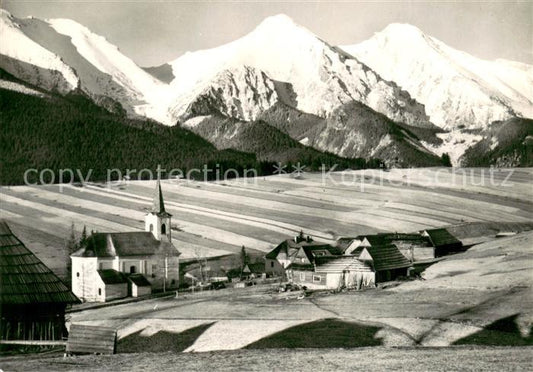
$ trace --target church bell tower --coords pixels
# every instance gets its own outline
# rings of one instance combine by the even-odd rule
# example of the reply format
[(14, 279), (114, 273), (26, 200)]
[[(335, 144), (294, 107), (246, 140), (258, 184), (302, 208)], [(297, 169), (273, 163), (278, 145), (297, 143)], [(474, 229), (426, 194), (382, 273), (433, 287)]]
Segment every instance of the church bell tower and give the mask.
[(171, 219), (172, 215), (168, 213), (165, 209), (163, 196), (160, 181), (158, 178), (152, 205), (150, 212), (145, 217), (145, 231), (151, 232), (158, 241), (165, 240), (171, 242)]

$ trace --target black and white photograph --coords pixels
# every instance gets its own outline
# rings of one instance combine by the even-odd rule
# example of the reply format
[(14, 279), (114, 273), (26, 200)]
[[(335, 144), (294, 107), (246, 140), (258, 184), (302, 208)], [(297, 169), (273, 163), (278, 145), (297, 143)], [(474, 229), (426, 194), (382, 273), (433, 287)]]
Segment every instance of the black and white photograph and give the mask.
[(533, 1), (386, 0), (0, 0), (0, 371), (533, 371)]

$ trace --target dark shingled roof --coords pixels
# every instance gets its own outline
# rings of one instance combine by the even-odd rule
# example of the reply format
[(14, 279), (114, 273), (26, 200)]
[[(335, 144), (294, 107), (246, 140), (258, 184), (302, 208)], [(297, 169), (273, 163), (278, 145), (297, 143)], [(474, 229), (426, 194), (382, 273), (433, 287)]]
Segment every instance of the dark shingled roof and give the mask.
[(79, 299), (71, 292), (67, 286), (12, 233), (6, 222), (0, 219), (0, 304), (21, 305), (27, 304), (50, 303), (62, 303), (66, 304), (79, 303)]
[(166, 241), (158, 241), (151, 232), (137, 231), (139, 232), (107, 233), (94, 233), (88, 238), (88, 242), (86, 247), (79, 250), (72, 255), (78, 257), (114, 257), (137, 256), (162, 255), (177, 256), (180, 254), (172, 244)]
[(103, 270), (97, 270), (98, 273), (102, 280), (105, 284), (118, 284), (127, 283), (127, 280), (126, 275), (120, 272), (113, 269), (105, 269)]
[(136, 285), (136, 286), (141, 287), (150, 286), (151, 288), (151, 284), (144, 275), (140, 274), (132, 274), (128, 276), (128, 279)]
[(428, 235), (431, 242), (434, 247), (439, 247), (451, 245), (462, 245), (462, 243), (444, 228), (435, 229), (425, 230)]
[(396, 269), (401, 268), (405, 268), (411, 266), (412, 264), (398, 249), (394, 244), (387, 244), (389, 245), (375, 246), (365, 248), (372, 258), (373, 260), (373, 266), (376, 271)]

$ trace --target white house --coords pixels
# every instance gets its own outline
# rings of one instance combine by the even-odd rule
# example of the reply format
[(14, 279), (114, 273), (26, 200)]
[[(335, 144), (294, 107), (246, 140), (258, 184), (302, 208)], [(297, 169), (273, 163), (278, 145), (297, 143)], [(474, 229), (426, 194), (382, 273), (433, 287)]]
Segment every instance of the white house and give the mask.
[[(160, 182), (158, 181), (156, 187), (153, 204), (150, 211), (145, 217), (145, 231), (124, 232), (94, 233), (89, 236), (85, 246), (71, 255), (72, 265), (72, 290), (82, 301), (95, 301), (102, 302), (131, 295), (136, 296), (149, 294), (153, 290), (166, 290), (178, 287), (179, 277), (179, 253), (172, 243), (171, 236), (171, 216), (165, 209)], [(146, 288), (149, 282), (150, 288)]]

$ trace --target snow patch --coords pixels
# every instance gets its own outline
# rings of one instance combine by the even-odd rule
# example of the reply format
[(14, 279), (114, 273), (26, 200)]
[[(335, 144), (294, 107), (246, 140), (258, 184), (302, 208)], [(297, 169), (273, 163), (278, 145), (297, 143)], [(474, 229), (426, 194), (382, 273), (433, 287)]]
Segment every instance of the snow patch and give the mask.
[(31, 95), (41, 97), (45, 97), (46, 95), (36, 90), (29, 88), (24, 85), (15, 82), (4, 80), (0, 80), (0, 89), (4, 89), (13, 91), (28, 95)]
[(482, 136), (458, 130), (454, 130), (446, 133), (438, 133), (437, 137), (443, 141), (440, 145), (436, 146), (432, 144), (421, 141), (423, 145), (431, 151), (441, 157), (443, 153), (447, 153), (453, 166), (459, 166), (461, 157), (465, 152), (469, 148), (480, 142), (483, 138)]
[(197, 126), (206, 119), (210, 118), (211, 116), (209, 115), (205, 115), (207, 116), (197, 116), (189, 119), (183, 123), (183, 127), (188, 128), (193, 128)]

